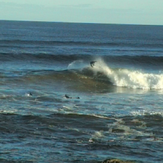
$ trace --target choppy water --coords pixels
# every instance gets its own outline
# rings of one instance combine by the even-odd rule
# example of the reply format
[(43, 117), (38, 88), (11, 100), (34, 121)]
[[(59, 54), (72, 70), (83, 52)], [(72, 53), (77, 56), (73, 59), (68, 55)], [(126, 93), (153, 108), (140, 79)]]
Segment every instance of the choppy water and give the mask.
[[(163, 70), (163, 26), (144, 26), (122, 25), (56, 23), (0, 21), (0, 139), (0, 162), (86, 162), (90, 163), (101, 162), (106, 159), (116, 158), (124, 160), (129, 160), (137, 162), (150, 163), (162, 162), (163, 158)], [(96, 61), (92, 68), (89, 61)]]

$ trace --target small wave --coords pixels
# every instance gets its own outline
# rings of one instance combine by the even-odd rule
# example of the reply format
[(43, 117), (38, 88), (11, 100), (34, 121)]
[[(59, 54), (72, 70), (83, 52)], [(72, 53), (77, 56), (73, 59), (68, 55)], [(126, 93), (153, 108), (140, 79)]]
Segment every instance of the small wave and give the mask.
[(22, 39), (10, 39), (12, 40), (6, 39), (0, 39), (0, 46), (3, 45), (3, 46), (6, 45), (10, 44), (10, 46), (21, 45), (30, 45), (34, 46), (38, 45), (51, 46), (51, 45), (56, 46), (63, 46), (61, 45), (68, 46), (88, 46), (111, 47), (140, 47), (140, 45), (144, 48), (162, 48), (162, 44), (163, 45), (161, 42), (157, 43), (144, 43), (134, 42), (128, 41), (124, 42), (120, 41), (115, 42), (111, 41), (104, 41), (102, 42), (98, 41), (94, 41), (88, 40), (90, 41), (68, 40), (45, 40), (41, 40), (41, 41), (37, 39), (38, 40)]
[(93, 54), (81, 54), (83, 53), (77, 54), (71, 54), (67, 53), (61, 54), (54, 53), (50, 51), (45, 51), (47, 52), (41, 51), (28, 51), (30, 50), (17, 52), (11, 51), (2, 51), (4, 50), (0, 51), (0, 61), (19, 61), (26, 62), (27, 60), (31, 61), (36, 61), (41, 64), (43, 63), (52, 62), (56, 62), (69, 64), (69, 68), (71, 69), (74, 65), (79, 67), (82, 63), (85, 66), (89, 64), (90, 61), (95, 59), (99, 57), (103, 59), (107, 64), (121, 67), (134, 67), (150, 69), (153, 68), (161, 70), (163, 69), (163, 56), (141, 55), (115, 55), (109, 54), (105, 55)]
[(61, 54), (47, 53), (43, 53), (35, 52), (37, 53), (29, 52), (19, 53), (1, 52), (0, 55), (0, 61), (13, 61), (11, 62), (19, 61), (26, 62), (27, 60), (32, 61), (36, 61), (41, 64), (45, 62), (47, 64), (46, 62), (57, 62), (64, 63), (66, 62), (68, 64), (74, 61), (79, 60), (91, 60), (92, 56), (90, 55), (86, 55), (70, 54), (71, 55), (65, 54)]
[(4, 45), (8, 46), (9, 45), (11, 46), (20, 45), (18, 46), (23, 45), (28, 45), (35, 46), (37, 45), (42, 46), (40, 45), (47, 46), (63, 46), (61, 45), (66, 46), (120, 46), (120, 45), (123, 46), (123, 44), (121, 45), (121, 43), (107, 42), (105, 42), (101, 43), (103, 42), (87, 41), (75, 41), (67, 40), (63, 41), (59, 40), (30, 40), (16, 39), (12, 39), (14, 40), (0, 40), (0, 47), (1, 45), (5, 46)]

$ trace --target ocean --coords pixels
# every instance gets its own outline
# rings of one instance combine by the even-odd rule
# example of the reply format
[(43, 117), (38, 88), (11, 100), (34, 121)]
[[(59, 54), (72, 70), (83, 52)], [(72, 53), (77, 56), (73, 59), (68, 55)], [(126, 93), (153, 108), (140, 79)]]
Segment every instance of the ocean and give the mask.
[[(130, 25), (98, 24), (70, 23), (38, 22), (14, 21), (0, 21), (0, 162), (3, 163), (46, 163), (100, 163), (108, 159), (116, 159), (141, 163), (159, 163), (163, 162), (163, 26)], [(93, 61), (93, 66), (89, 63)]]

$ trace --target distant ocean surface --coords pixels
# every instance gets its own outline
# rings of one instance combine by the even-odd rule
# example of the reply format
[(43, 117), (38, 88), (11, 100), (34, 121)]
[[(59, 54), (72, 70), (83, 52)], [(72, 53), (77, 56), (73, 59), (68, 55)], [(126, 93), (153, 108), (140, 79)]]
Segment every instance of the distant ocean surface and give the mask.
[[(84, 163), (100, 163), (107, 159), (112, 159), (114, 158), (141, 163), (159, 163), (163, 162), (163, 26), (118, 25), (94, 24), (38, 22), (0, 21), (0, 162), (29, 163)], [(90, 61), (95, 61), (94, 65), (90, 65)]]

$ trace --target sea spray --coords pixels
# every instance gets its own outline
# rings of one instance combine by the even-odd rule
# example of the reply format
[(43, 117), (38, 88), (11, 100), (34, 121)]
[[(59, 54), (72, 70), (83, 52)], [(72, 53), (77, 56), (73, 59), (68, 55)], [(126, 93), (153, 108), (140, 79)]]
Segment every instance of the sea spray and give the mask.
[(82, 69), (88, 65), (82, 60), (76, 60), (74, 61), (68, 65), (68, 70), (75, 69), (73, 70), (78, 69)]

